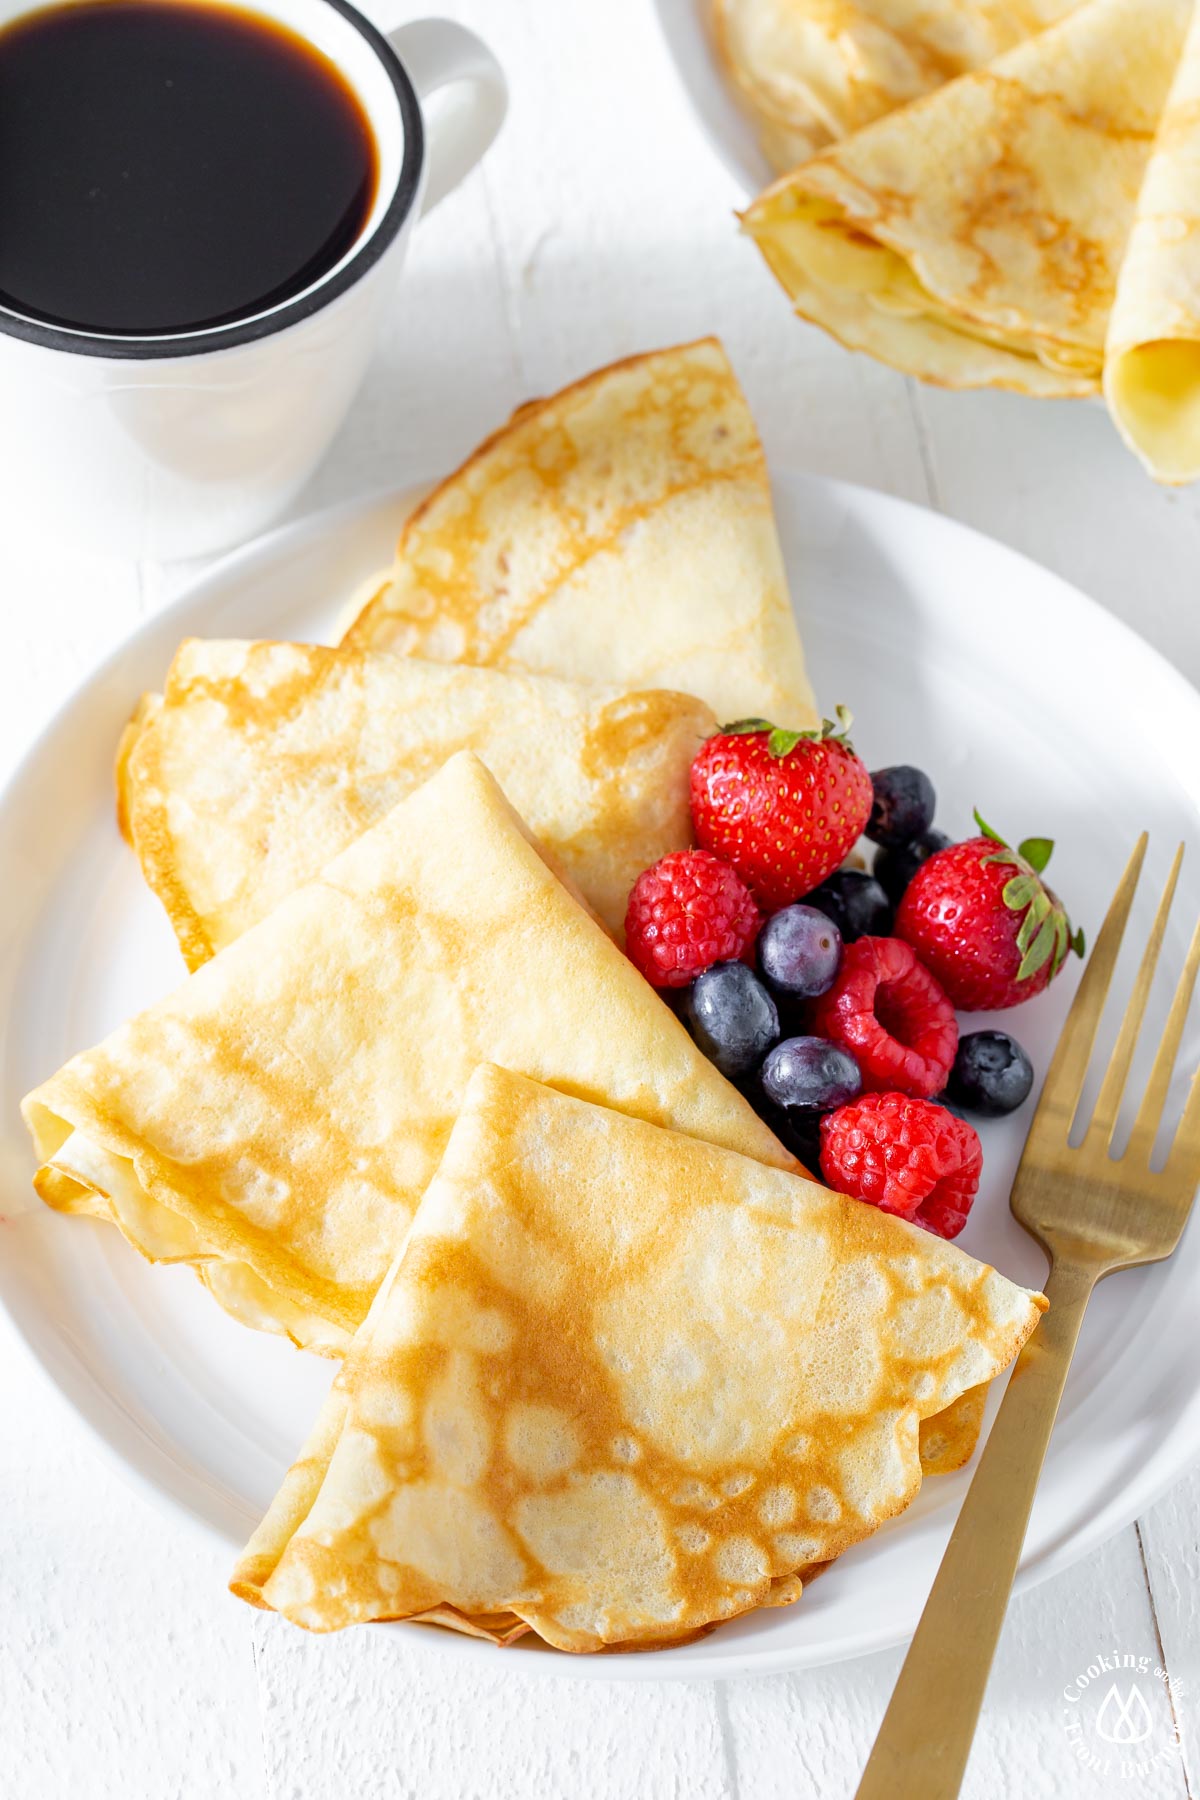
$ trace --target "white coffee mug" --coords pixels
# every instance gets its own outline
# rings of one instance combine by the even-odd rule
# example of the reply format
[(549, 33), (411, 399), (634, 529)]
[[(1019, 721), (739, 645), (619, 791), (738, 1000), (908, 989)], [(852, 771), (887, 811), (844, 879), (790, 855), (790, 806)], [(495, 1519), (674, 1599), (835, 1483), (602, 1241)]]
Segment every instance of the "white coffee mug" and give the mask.
[[(109, 336), (48, 326), (0, 307), (0, 514), (15, 529), (44, 533), (50, 541), (129, 557), (176, 558), (211, 552), (252, 536), (283, 510), (310, 476), (347, 414), (393, 294), (413, 225), (467, 175), (494, 139), (506, 111), (506, 85), (499, 63), (477, 36), (446, 20), (421, 20), (383, 36), (345, 0), (251, 0), (254, 10), (302, 35), (336, 65), (356, 92), (371, 123), (379, 155), (379, 179), (373, 208), (358, 238), (340, 261), (309, 288), (269, 310), (208, 330), (138, 338)], [(462, 84), (464, 103), (426, 123), (420, 102), (448, 84)], [(27, 0), (0, 0), (0, 25), (29, 10)]]

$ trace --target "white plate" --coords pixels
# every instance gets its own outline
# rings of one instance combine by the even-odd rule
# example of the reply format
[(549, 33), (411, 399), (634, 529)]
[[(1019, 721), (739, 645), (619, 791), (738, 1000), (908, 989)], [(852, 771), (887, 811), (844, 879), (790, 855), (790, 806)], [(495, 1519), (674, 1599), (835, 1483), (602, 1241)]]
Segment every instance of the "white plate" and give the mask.
[(759, 146), (752, 122), (737, 103), (728, 78), (715, 51), (709, 23), (711, 7), (702, 0), (654, 0), (661, 32), (681, 85), (714, 151), (749, 199), (774, 180), (774, 173)]
[[(0, 930), (0, 1174), (6, 1218), (0, 1236), (0, 1293), (26, 1342), (104, 1446), (150, 1492), (239, 1547), (259, 1518), (312, 1421), (331, 1374), (328, 1364), (233, 1324), (185, 1270), (147, 1267), (110, 1227), (51, 1215), (30, 1195), (31, 1153), (16, 1111), (21, 1094), (181, 976), (174, 940), (114, 827), (110, 769), (117, 734), (141, 689), (157, 684), (184, 634), (324, 637), (345, 597), (386, 559), (407, 500), (393, 494), (286, 529), (232, 558), (132, 636), (49, 725), (0, 803), (6, 917)], [(775, 483), (780, 526), (818, 692), (855, 707), (857, 744), (871, 766), (911, 759), (935, 774), (943, 826), (965, 836), (975, 802), (997, 827), (1059, 839), (1052, 875), (1078, 921), (1093, 933), (1137, 830), (1150, 828), (1155, 876), (1180, 836), (1200, 844), (1200, 697), (1136, 636), (1059, 580), (1003, 547), (931, 513), (851, 487), (785, 473)], [(1200, 1396), (1194, 1378), (1194, 1321), (1200, 1301), (1200, 1230), (1194, 1229), (1171, 1265), (1116, 1277), (1100, 1290), (1087, 1323), (1034, 1514), (1021, 1583), (1061, 1570), (1142, 1510), (1200, 1451)], [(535, 1673), (605, 1678), (721, 1675), (835, 1661), (899, 1640), (913, 1628), (966, 1482), (965, 1474), (929, 1481), (909, 1512), (835, 1565), (794, 1608), (751, 1615), (680, 1651), (569, 1660), (535, 1647), (508, 1650), (416, 1626), (425, 1651)], [(1004, 1202), (1029, 1112), (984, 1129), (986, 1181), (961, 1243), (1021, 1282), (1040, 1283), (1043, 1257), (1011, 1221)], [(1009, 1020), (1043, 1069), (1077, 976), (1074, 966), (1048, 995)], [(1166, 959), (1177, 968), (1200, 897), (1200, 869), (1187, 870)], [(1141, 895), (1135, 922), (1143, 933), (1153, 905)]]

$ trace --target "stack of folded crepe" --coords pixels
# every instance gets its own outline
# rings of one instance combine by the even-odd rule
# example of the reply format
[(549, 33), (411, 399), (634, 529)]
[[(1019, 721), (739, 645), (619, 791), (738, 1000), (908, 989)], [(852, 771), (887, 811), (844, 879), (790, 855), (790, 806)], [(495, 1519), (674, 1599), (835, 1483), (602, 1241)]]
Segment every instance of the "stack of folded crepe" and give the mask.
[(126, 732), (117, 764), (121, 821), (194, 969), (266, 913), (463, 747), (480, 754), (550, 856), (619, 939), (630, 885), (642, 868), (690, 841), (686, 773), (700, 741), (721, 721), (762, 713), (800, 730), (818, 723), (777, 539), (764, 453), (743, 394), (720, 343), (712, 339), (623, 361), (521, 411), (421, 504), (403, 527), (394, 567), (379, 579), (339, 649), (277, 644), (184, 644), (162, 695), (147, 695)]
[[(688, 840), (687, 773), (697, 742), (728, 707), (804, 722), (812, 713), (753, 426), (719, 347), (706, 343), (624, 365), (524, 414), (427, 502), (345, 647), (185, 642), (161, 696), (145, 696), (118, 755), (119, 816), (193, 971), (180, 987), (44, 1082), (23, 1107), (41, 1161), (34, 1185), (51, 1208), (111, 1223), (151, 1262), (187, 1263), (232, 1318), (345, 1362), (319, 1426), (236, 1573), (235, 1591), (319, 1630), (369, 1618), (419, 1617), (507, 1641), (529, 1627), (564, 1649), (678, 1641), (752, 1606), (795, 1599), (807, 1575), (907, 1503), (925, 1472), (956, 1467), (972, 1450), (987, 1382), (1013, 1357), (1043, 1303), (935, 1240), (816, 1187), (623, 955), (618, 939), (625, 892), (640, 866)], [(605, 638), (611, 613), (640, 619), (641, 636)], [(638, 686), (671, 675), (693, 693)]]
[(824, 0), (713, 0), (713, 32), (718, 56), (754, 124), (767, 161), (780, 175), (891, 111), (988, 62), (1070, 11), (1078, 0)]
[(445, 1148), (470, 1076), (481, 1061), (493, 1061), (591, 1099), (789, 1168), (794, 1160), (718, 1072), (599, 924), (549, 867), (535, 841), (478, 757), (466, 750), (175, 990), (37, 1088), (24, 1105), (42, 1164), (36, 1186), (50, 1206), (109, 1219), (152, 1261), (190, 1262), (219, 1303), (245, 1323), (286, 1333), (302, 1346), (339, 1354), (364, 1317)]
[(752, 91), (792, 94), (800, 130), (794, 166), (750, 206), (742, 221), (799, 312), (845, 343), (907, 372), (948, 387), (997, 386), (1048, 398), (1103, 393), (1119, 430), (1156, 478), (1177, 484), (1200, 476), (1200, 123), (1200, 19), (1192, 0), (1049, 0), (1017, 8), (980, 7), (960, 1), (867, 0), (848, 6), (821, 0), (722, 0), (723, 43)]

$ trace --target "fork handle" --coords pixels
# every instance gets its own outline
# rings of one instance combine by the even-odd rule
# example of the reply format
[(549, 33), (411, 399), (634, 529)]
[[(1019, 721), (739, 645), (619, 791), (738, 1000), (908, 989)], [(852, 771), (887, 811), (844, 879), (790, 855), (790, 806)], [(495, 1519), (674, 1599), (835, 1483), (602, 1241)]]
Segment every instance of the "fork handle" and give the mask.
[(1101, 1269), (1067, 1262), (1056, 1263), (1045, 1286), (1050, 1305), (1018, 1358), (908, 1652), (857, 1793), (857, 1800), (953, 1800), (959, 1793), (1046, 1451), (1086, 1307)]

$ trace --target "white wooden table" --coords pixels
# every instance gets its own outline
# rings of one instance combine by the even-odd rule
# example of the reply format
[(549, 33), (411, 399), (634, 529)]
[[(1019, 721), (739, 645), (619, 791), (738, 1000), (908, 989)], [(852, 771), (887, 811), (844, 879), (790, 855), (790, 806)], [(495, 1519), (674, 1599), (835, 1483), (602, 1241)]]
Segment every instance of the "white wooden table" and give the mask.
[[(706, 146), (677, 89), (646, 0), (463, 0), (447, 9), (488, 36), (511, 76), (512, 116), (487, 165), (419, 231), (393, 326), (351, 419), (298, 511), (448, 468), (517, 403), (627, 352), (719, 331), (744, 381), (773, 461), (857, 480), (944, 510), (1038, 557), (1134, 624), (1192, 679), (1200, 681), (1200, 494), (1158, 491), (1120, 448), (1099, 408), (926, 391), (800, 328), (731, 217), (740, 198)], [(497, 1674), (453, 1676), (393, 1634), (363, 1630), (317, 1641), (226, 1597), (227, 1554), (126, 1491), (3, 1329), (0, 1333), (0, 1794), (7, 1800), (376, 1800), (797, 1800), (850, 1795), (900, 1660), (893, 1652), (822, 1671), (736, 1683), (615, 1685), (522, 1680), (497, 1658)], [(965, 1792), (974, 1799), (1200, 1795), (1200, 1743), (1142, 1782), (1088, 1772), (1070, 1755), (1062, 1687), (1102, 1649), (1166, 1658), (1186, 1736), (1200, 1741), (1200, 1477), (1194, 1474), (1098, 1553), (1013, 1605)], [(0, 776), (93, 660), (180, 582), (180, 570), (93, 564), (58, 546), (19, 542), (20, 521), (4, 518), (0, 538)]]

